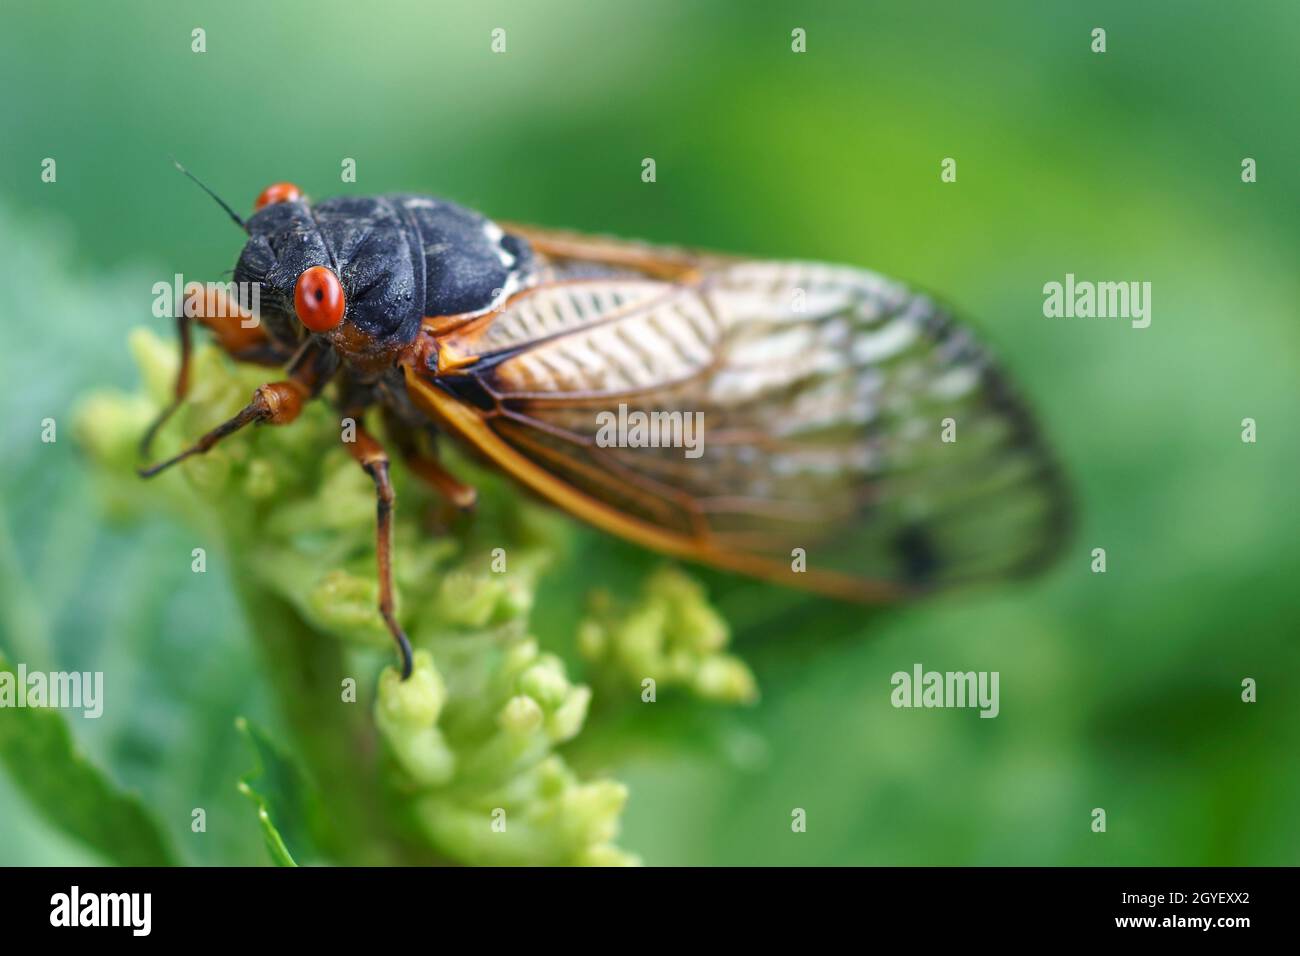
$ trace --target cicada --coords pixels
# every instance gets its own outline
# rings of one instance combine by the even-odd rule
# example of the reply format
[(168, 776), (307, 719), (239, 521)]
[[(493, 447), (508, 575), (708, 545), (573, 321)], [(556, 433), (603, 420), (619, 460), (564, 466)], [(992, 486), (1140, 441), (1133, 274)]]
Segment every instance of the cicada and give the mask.
[[(472, 508), (476, 492), (449, 472), (437, 455), (440, 438), (456, 440), (537, 495), (596, 527), (663, 554), (842, 599), (867, 602), (894, 601), (963, 582), (1022, 574), (1045, 565), (1064, 537), (1070, 512), (1063, 475), (1027, 408), (985, 349), (933, 299), (863, 268), (796, 261), (764, 261), (502, 224), (444, 198), (402, 194), (309, 201), (293, 184), (277, 183), (260, 194), (247, 220), (209, 191), (249, 236), (234, 269), (235, 287), (260, 289), (256, 323), (240, 320), (241, 309), (199, 309), (197, 315), (234, 359), (284, 367), (283, 376), (260, 387), (245, 408), (172, 458), (140, 471), (149, 477), (253, 424), (287, 426), (307, 403), (325, 395), (358, 426), (346, 448), (375, 483), (379, 610), (399, 649), (404, 677), (412, 671), (411, 646), (395, 615), (390, 561), (393, 494), (388, 453), (366, 422), (373, 410), (396, 457), (458, 508)], [(178, 317), (181, 360), (174, 397), (148, 436), (184, 398), (189, 383), (190, 316)]]

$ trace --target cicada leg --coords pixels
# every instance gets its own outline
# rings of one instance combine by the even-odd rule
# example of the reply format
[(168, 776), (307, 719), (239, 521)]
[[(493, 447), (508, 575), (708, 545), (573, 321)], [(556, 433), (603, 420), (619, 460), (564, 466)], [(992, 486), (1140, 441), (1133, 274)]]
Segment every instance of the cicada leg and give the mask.
[(377, 510), (376, 554), (379, 584), (379, 610), (397, 646), (401, 659), (403, 681), (410, 677), (413, 667), (412, 649), (408, 638), (395, 618), (391, 566), (392, 513), (396, 497), (390, 478), (388, 456), (377, 440), (367, 432), (360, 423), (360, 414), (352, 414), (357, 423), (353, 440), (344, 443), (350, 453), (372, 479), (376, 487)]
[[(385, 406), (382, 410), (384, 417), (385, 433), (396, 446), (404, 463), (410, 471), (436, 492), (442, 500), (461, 512), (469, 512), (474, 509), (477, 499), (476, 488), (461, 481), (451, 474), (433, 452), (422, 450), (420, 440), (421, 432), (404, 424)], [(431, 440), (436, 436), (425, 431), (424, 436)]]
[(142, 437), (139, 446), (139, 453), (143, 457), (148, 455), (153, 439), (162, 426), (180, 406), (188, 393), (192, 347), (192, 323), (190, 318), (183, 313), (177, 319), (177, 325), (180, 355), (177, 375), (174, 385), (173, 398), (158, 414)]
[(245, 324), (253, 316), (235, 303), (218, 287), (207, 289), (196, 282), (186, 287), (185, 301), (177, 320), (179, 360), (172, 400), (159, 413), (141, 439), (140, 454), (146, 457), (158, 431), (183, 403), (188, 393), (190, 382), (193, 319), (197, 319), (214, 332), (217, 343), (234, 358), (264, 364), (282, 364), (286, 356), (275, 350), (258, 324)]
[(404, 462), (413, 473), (431, 487), (444, 499), (460, 511), (467, 512), (474, 510), (477, 499), (477, 490), (474, 486), (463, 483), (448, 471), (438, 459), (426, 455), (412, 454), (403, 457)]
[[(178, 454), (164, 461), (138, 471), (141, 477), (148, 478), (194, 455), (205, 453), (223, 439), (250, 424), (259, 423), (286, 425), (296, 420), (304, 404), (316, 396), (337, 369), (337, 361), (328, 345), (308, 339), (291, 361), (286, 379), (265, 384), (256, 390), (251, 401), (232, 418), (214, 428)], [(182, 371), (183, 378), (188, 378), (188, 372)]]
[(251, 401), (233, 417), (205, 434), (193, 444), (170, 458), (149, 467), (137, 470), (142, 479), (152, 477), (164, 470), (194, 455), (205, 453), (223, 439), (250, 424), (262, 422), (278, 425), (288, 424), (297, 419), (303, 405), (311, 396), (310, 390), (299, 381), (290, 379), (266, 384), (257, 389)]

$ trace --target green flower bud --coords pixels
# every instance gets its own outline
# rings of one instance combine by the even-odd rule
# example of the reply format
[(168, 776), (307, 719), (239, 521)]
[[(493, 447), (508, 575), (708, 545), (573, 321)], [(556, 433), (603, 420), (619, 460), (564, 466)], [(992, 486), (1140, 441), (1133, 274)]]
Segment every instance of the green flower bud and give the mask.
[(541, 726), (545, 716), (541, 705), (530, 696), (518, 695), (510, 699), (500, 713), (499, 722), (503, 729), (512, 734), (520, 736), (533, 733)]
[(583, 656), (597, 664), (603, 681), (625, 688), (633, 684), (639, 691), (643, 677), (653, 674), (658, 688), (683, 687), (704, 698), (731, 703), (745, 703), (757, 699), (757, 686), (752, 674), (739, 659), (724, 653), (730, 635), (724, 620), (707, 602), (702, 586), (678, 570), (670, 568), (654, 573), (644, 584), (638, 600), (622, 607), (605, 593), (592, 596), (590, 613), (578, 631), (578, 647)]
[(545, 655), (524, 672), (519, 681), (520, 689), (538, 702), (548, 710), (554, 710), (563, 702), (570, 689), (570, 685), (564, 674), (563, 664), (554, 655)]
[(554, 742), (559, 743), (572, 739), (579, 733), (586, 719), (592, 695), (590, 689), (584, 686), (578, 686), (570, 689), (562, 703), (551, 715), (547, 722), (548, 735)]
[(758, 691), (753, 675), (741, 661), (731, 656), (723, 655), (702, 660), (694, 676), (694, 688), (697, 694), (703, 698), (732, 703), (752, 703), (757, 699)]
[(432, 656), (426, 650), (414, 653), (412, 675), (406, 680), (402, 680), (400, 673), (394, 666), (387, 667), (379, 679), (378, 708), (390, 725), (405, 728), (431, 727), (437, 720), (446, 699), (446, 690), (441, 676), (434, 667)]

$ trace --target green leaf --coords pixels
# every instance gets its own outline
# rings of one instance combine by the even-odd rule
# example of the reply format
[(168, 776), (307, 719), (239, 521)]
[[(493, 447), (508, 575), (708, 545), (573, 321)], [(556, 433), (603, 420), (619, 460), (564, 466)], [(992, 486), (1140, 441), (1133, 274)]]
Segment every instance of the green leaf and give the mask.
[(241, 716), (236, 721), (236, 727), (249, 743), (258, 761), (258, 767), (239, 781), (238, 789), (257, 806), (258, 819), (268, 851), (275, 866), (298, 866), (290, 846), (294, 847), (299, 858), (304, 858), (309, 852), (308, 819), (311, 803), (311, 792), (299, 769), (288, 756), (273, 743), (267, 734)]
[[(85, 843), (114, 864), (136, 866), (171, 866), (177, 862), (160, 826), (151, 811), (135, 795), (122, 790), (77, 747), (64, 716), (55, 709), (40, 707), (15, 708), (0, 710), (0, 760), (8, 769), (14, 784), (51, 823)], [(0, 674), (9, 674), (16, 683), (18, 677), (6, 659), (0, 654)]]

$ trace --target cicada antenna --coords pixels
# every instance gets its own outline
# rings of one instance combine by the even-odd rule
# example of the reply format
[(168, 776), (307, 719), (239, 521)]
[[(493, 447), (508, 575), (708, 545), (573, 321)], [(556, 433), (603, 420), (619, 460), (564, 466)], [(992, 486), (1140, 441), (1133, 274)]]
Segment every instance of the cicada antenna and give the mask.
[(208, 194), (230, 217), (244, 232), (249, 233), (247, 223), (235, 212), (231, 206), (222, 199), (209, 187), (199, 179), (173, 157), (169, 157), (176, 169), (190, 179)]

